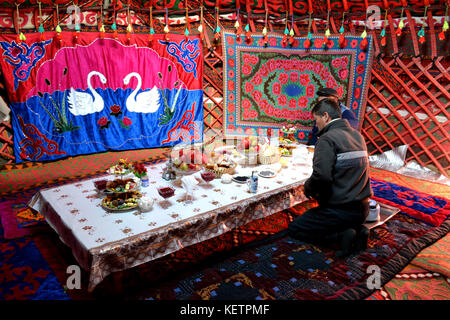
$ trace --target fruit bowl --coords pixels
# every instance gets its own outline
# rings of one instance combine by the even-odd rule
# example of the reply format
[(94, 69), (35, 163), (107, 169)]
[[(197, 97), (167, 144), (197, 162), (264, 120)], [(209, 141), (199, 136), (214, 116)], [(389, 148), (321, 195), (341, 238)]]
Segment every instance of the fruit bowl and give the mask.
[(174, 195), (175, 191), (173, 188), (169, 187), (160, 187), (162, 188), (158, 188), (157, 190), (160, 196), (164, 198), (165, 199), (172, 197)]

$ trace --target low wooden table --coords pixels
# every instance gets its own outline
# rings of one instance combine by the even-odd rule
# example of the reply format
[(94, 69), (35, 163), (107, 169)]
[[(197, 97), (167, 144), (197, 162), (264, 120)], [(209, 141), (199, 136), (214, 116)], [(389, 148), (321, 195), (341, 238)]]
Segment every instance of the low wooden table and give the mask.
[[(274, 178), (259, 178), (259, 188), (256, 194), (249, 193), (247, 185), (235, 183), (225, 184), (219, 179), (215, 179), (209, 184), (198, 184), (191, 194), (193, 198), (191, 202), (185, 201), (186, 193), (183, 188), (175, 187), (175, 195), (166, 202), (157, 194), (157, 188), (167, 186), (174, 187), (172, 183), (161, 178), (164, 163), (147, 166), (151, 185), (141, 188), (142, 195), (155, 199), (154, 207), (149, 212), (142, 212), (138, 209), (119, 213), (108, 212), (100, 206), (104, 196), (95, 191), (94, 181), (102, 179), (115, 179), (114, 176), (107, 175), (57, 187), (40, 190), (30, 201), (29, 206), (41, 212), (63, 242), (70, 247), (77, 261), (89, 274), (89, 293), (109, 274), (127, 269), (159, 258), (191, 245), (210, 239), (238, 227), (286, 209), (306, 200), (303, 191), (303, 184), (312, 172), (310, 158), (296, 158), (292, 158), (289, 167), (281, 170)], [(245, 168), (237, 166), (238, 175), (268, 167), (264, 166)]]

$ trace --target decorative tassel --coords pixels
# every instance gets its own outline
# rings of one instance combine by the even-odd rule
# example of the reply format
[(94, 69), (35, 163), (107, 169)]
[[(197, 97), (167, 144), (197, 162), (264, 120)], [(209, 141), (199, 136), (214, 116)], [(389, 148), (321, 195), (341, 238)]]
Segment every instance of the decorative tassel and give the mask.
[(361, 36), (363, 39), (360, 44), (360, 49), (362, 50), (366, 50), (366, 49), (368, 45), (367, 34), (366, 30), (364, 30), (362, 34), (361, 35)]
[(386, 38), (385, 33), (385, 29), (384, 27), (380, 34), (382, 37), (381, 42), (381, 46), (384, 47), (386, 46)]
[(166, 13), (165, 17), (166, 21), (166, 24), (164, 28), (164, 32), (166, 33), (165, 37), (166, 41), (169, 41), (170, 40), (169, 31), (170, 31), (169, 28), (168, 10), (168, 9), (169, 8), (165, 8)]
[(267, 32), (267, 28), (265, 26), (262, 31), (263, 36), (263, 40), (262, 42), (263, 46), (266, 46), (268, 42)]
[(310, 41), (311, 37), (312, 37), (310, 32), (308, 32), (307, 39), (304, 41), (303, 46), (306, 48), (310, 48), (311, 44), (311, 39)]
[(116, 22), (114, 22), (111, 27), (111, 28), (113, 31), (113, 37), (116, 39), (118, 39), (118, 33), (117, 29)]
[(402, 35), (402, 30), (404, 26), (403, 20), (402, 19), (399, 23), (398, 27), (396, 31), (396, 36), (399, 37)]
[(426, 42), (425, 38), (425, 34), (423, 26), (422, 27), (419, 31), (418, 33), (419, 39), (419, 43), (424, 44)]
[(17, 40), (17, 42), (22, 42), (26, 41), (26, 37), (25, 36), (21, 31), (19, 35), (18, 33)]
[(80, 30), (80, 26), (81, 25), (77, 24), (75, 26), (75, 32), (73, 32), (73, 39), (76, 43), (78, 40)]
[(149, 11), (150, 26), (148, 38), (149, 43), (151, 43), (153, 40), (153, 36), (155, 33), (153, 26), (153, 21), (152, 6), (150, 6)]
[(201, 6), (201, 7), (200, 24), (198, 28), (199, 33), (202, 40), (202, 42), (204, 37), (203, 30), (203, 6)]
[[(442, 30), (439, 34), (438, 37), (440, 41), (446, 40), (445, 39), (445, 33), (447, 32), (448, 28), (448, 24), (447, 20), (445, 20), (443, 25), (442, 26)], [(448, 5), (445, 10), (445, 19), (447, 19), (448, 9)]]
[(248, 23), (245, 27), (246, 35), (246, 39), (249, 41), (251, 37), (251, 34), (249, 25)]
[(38, 29), (40, 33), (40, 37), (41, 41), (45, 41), (44, 31), (45, 33), (45, 31), (42, 25), (43, 24), (40, 24), (39, 29)]
[(234, 26), (236, 30), (236, 34), (238, 38), (239, 38), (242, 33), (242, 29), (239, 21), (239, 11), (240, 11), (238, 7), (237, 12), (237, 16), (236, 20), (237, 19), (234, 25)]
[(292, 45), (294, 41), (294, 37), (295, 33), (293, 29), (291, 29), (289, 35), (290, 35), (289, 40), (290, 41), (288, 41), (290, 45)]
[(170, 31), (168, 26), (167, 24), (164, 28), (164, 32), (166, 33), (165, 39), (167, 40), (165, 41), (169, 41), (170, 37), (169, 35), (169, 31)]
[(190, 31), (190, 27), (188, 11), (188, 7), (187, 0), (185, 2), (185, 6), (186, 14), (185, 12), (186, 25), (184, 34), (186, 39), (187, 39), (188, 35), (189, 37)]
[(133, 31), (132, 25), (130, 24), (128, 24), (127, 29), (127, 38), (129, 42), (131, 40), (131, 36)]
[(343, 48), (345, 45), (345, 37), (343, 33), (341, 33), (339, 37), (339, 44), (340, 48)]
[(339, 38), (339, 47), (342, 48), (345, 46), (345, 38), (344, 34), (345, 30), (344, 25), (345, 20), (344, 22), (345, 11), (343, 14), (341, 26), (339, 30), (340, 35)]
[(38, 30), (40, 34), (40, 39), (41, 41), (45, 41), (44, 31), (45, 33), (45, 31), (42, 25), (41, 19), (42, 19), (41, 3), (42, 2), (38, 1), (39, 9), (39, 20), (40, 22)]
[(326, 46), (328, 44), (328, 40), (331, 34), (329, 29), (328, 28), (325, 32), (325, 36), (323, 40), (323, 46)]
[(154, 29), (152, 26), (150, 29), (149, 36), (148, 38), (150, 42), (153, 41), (153, 37), (155, 33)]
[(62, 39), (61, 32), (62, 32), (61, 28), (59, 24), (59, 8), (58, 4), (56, 4), (57, 20), (57, 27), (56, 25), (55, 30), (57, 33), (57, 38), (61, 43)]
[(426, 15), (428, 7), (426, 4), (424, 14), (424, 19), (423, 17), (424, 22), (421, 29), (419, 30), (418, 34), (419, 38), (419, 42), (420, 44), (424, 44), (426, 41), (425, 37), (425, 33), (424, 28), (426, 19)]
[(102, 39), (104, 38), (105, 30), (103, 23), (100, 28), (100, 33), (99, 37)]
[(381, 41), (381, 46), (384, 47), (386, 46), (386, 33), (385, 29), (387, 25), (387, 15), (388, 11), (386, 10), (385, 9), (385, 14), (383, 28), (380, 34), (382, 38)]
[(220, 8), (216, 7), (216, 28), (214, 37), (217, 42), (220, 38), (220, 32), (221, 30), (219, 26), (219, 9)]
[(60, 25), (58, 24), (55, 29), (55, 30), (57, 33), (57, 39), (60, 41), (62, 41), (62, 37), (61, 33), (62, 31)]

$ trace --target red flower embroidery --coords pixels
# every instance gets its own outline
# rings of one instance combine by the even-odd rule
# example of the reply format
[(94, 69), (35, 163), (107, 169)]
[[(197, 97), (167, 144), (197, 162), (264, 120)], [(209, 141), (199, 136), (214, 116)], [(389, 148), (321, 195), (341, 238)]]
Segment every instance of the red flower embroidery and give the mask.
[(294, 109), (296, 109), (297, 105), (297, 101), (294, 99), (290, 99), (289, 102), (288, 107), (293, 110)]
[(304, 96), (303, 96), (299, 98), (298, 102), (301, 107), (306, 107), (307, 103), (308, 103), (308, 99)]
[(117, 114), (121, 111), (121, 107), (118, 105), (114, 105), (110, 106), (110, 109), (112, 113)]
[(231, 58), (229, 59), (228, 60), (228, 64), (230, 68), (234, 68), (235, 64), (235, 60)]
[(357, 46), (358, 42), (356, 39), (353, 39), (350, 44), (352, 48), (355, 48)]
[(291, 73), (290, 74), (290, 81), (295, 83), (296, 81), (297, 83), (298, 78), (298, 74), (297, 72), (293, 72)]
[(341, 59), (341, 67), (346, 67), (348, 65), (349, 61), (348, 57), (347, 56), (343, 56)]
[(233, 78), (234, 76), (234, 72), (231, 68), (228, 73), (229, 78)]
[(340, 79), (344, 80), (347, 79), (348, 75), (348, 70), (346, 69), (340, 69), (338, 73), (340, 78)]
[(248, 80), (245, 84), (245, 89), (246, 93), (249, 93), (253, 91), (254, 90), (254, 86), (253, 83), (252, 83), (249, 81)]
[(361, 95), (361, 88), (359, 87), (358, 86), (355, 90), (354, 95), (355, 99), (359, 99)]
[(281, 94), (281, 84), (279, 83), (274, 83), (272, 87), (272, 94), (277, 96)]
[(230, 91), (234, 91), (235, 87), (235, 85), (234, 81), (230, 80), (228, 82), (228, 90)]
[(299, 79), (302, 86), (306, 86), (310, 81), (309, 76), (309, 74), (304, 74), (300, 75)]
[(252, 82), (256, 85), (258, 86), (259, 85), (262, 83), (262, 77), (258, 74), (257, 74), (252, 78)]
[(269, 41), (270, 46), (274, 46), (273, 47), (277, 45), (277, 39), (275, 37), (271, 37), (270, 36)]
[(99, 119), (97, 123), (98, 123), (98, 125), (102, 126), (106, 126), (108, 122), (108, 121), (107, 117), (103, 117)]
[(312, 98), (314, 97), (315, 91), (315, 86), (311, 84), (307, 85), (306, 89), (306, 93), (307, 97)]
[(357, 76), (356, 83), (357, 85), (361, 85), (363, 81), (363, 79), (360, 75), (358, 78)]
[(362, 74), (365, 70), (365, 66), (361, 64), (362, 65), (358, 65), (356, 69), (356, 70), (358, 74)]
[(287, 99), (286, 95), (280, 95), (277, 100), (279, 105), (282, 106), (286, 106), (287, 104)]
[(358, 56), (359, 61), (361, 62), (365, 60), (366, 54), (365, 52), (360, 52), (360, 54)]
[(245, 99), (247, 98), (243, 99), (242, 103), (242, 107), (245, 109), (250, 109), (251, 107), (251, 102), (247, 99)]
[(227, 109), (229, 113), (234, 113), (235, 111), (235, 104), (231, 103), (228, 104), (228, 109)]
[(259, 62), (259, 57), (255, 56), (256, 55), (251, 55), (250, 58), (250, 64), (255, 65)]
[(123, 119), (123, 123), (125, 126), (129, 126), (133, 123), (132, 122), (128, 117), (124, 117)]
[(279, 82), (282, 84), (286, 84), (289, 78), (288, 74), (286, 73), (281, 73), (278, 78)]
[(230, 101), (234, 101), (235, 99), (235, 97), (233, 93), (230, 93), (228, 97), (228, 98)]
[(341, 64), (341, 59), (339, 58), (337, 58), (333, 60), (332, 63), (333, 67), (337, 69), (340, 68)]
[(231, 47), (229, 47), (228, 50), (228, 55), (233, 56), (234, 54), (234, 49)]
[(251, 94), (252, 96), (258, 104), (260, 102), (262, 97), (262, 93), (259, 91), (255, 91)]
[(244, 66), (242, 68), (242, 73), (245, 75), (249, 75), (252, 71), (252, 67), (248, 64), (244, 64)]

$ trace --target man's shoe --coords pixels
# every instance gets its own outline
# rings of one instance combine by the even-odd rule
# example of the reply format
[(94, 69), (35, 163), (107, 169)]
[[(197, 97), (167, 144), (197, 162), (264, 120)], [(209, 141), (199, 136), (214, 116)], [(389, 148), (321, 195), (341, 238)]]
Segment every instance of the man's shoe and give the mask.
[(370, 231), (367, 227), (363, 226), (361, 226), (361, 228), (356, 237), (355, 250), (357, 252), (367, 249), (367, 245)]
[(342, 258), (347, 256), (351, 254), (354, 250), (354, 244), (356, 236), (356, 231), (353, 229), (346, 229), (345, 231), (341, 233), (341, 250), (336, 252), (336, 256), (339, 258)]

